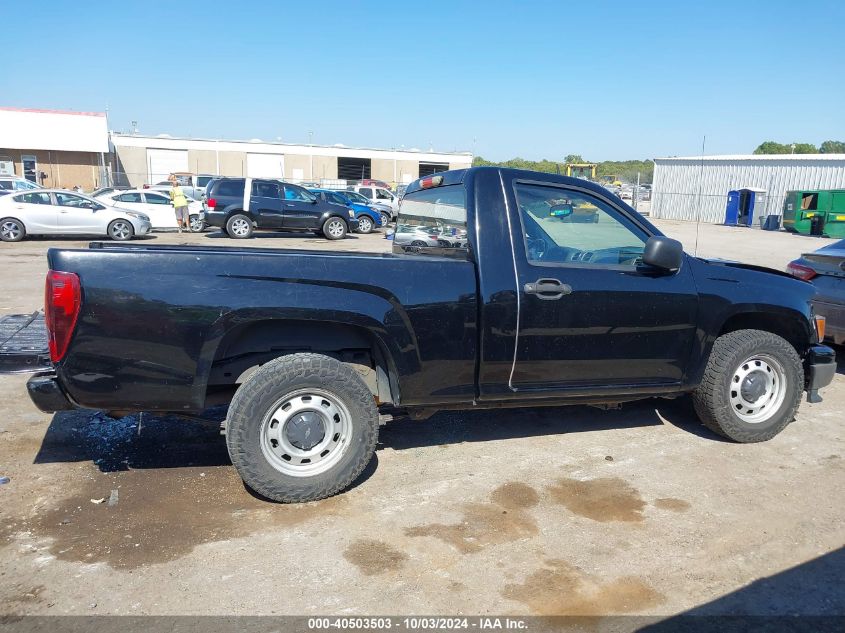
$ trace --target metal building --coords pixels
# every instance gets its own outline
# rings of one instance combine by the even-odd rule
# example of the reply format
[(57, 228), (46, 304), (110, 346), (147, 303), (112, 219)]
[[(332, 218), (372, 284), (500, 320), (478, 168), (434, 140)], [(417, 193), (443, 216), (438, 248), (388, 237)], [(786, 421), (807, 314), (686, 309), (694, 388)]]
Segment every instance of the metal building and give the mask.
[(341, 145), (325, 146), (275, 142), (177, 138), (164, 135), (154, 136), (111, 133), (111, 144), (114, 149), (113, 180), (116, 184), (139, 186), (166, 180), (170, 173), (185, 172), (196, 174), (279, 178), (294, 182), (330, 183), (368, 179), (377, 179), (393, 185), (404, 184), (436, 172), (469, 167), (473, 163), (471, 153), (387, 149), (353, 148)]
[(659, 218), (701, 221), (711, 223), (724, 223), (728, 192), (746, 189), (758, 192), (759, 202), (754, 216), (781, 215), (785, 194), (788, 190), (811, 189), (845, 189), (845, 154), (808, 154), (804, 155), (730, 155), (660, 158), (655, 159), (651, 216)]

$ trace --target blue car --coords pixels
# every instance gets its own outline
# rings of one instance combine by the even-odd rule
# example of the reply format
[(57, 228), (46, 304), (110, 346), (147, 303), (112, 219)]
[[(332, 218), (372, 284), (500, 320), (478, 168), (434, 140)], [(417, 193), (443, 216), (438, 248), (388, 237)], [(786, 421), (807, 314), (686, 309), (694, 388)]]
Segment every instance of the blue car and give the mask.
[(322, 200), (331, 203), (342, 205), (353, 210), (358, 221), (358, 227), (357, 231), (361, 233), (370, 233), (376, 228), (381, 227), (387, 223), (380, 212), (366, 205), (354, 202), (344, 194), (346, 192), (333, 190), (314, 188), (316, 189), (308, 189)]

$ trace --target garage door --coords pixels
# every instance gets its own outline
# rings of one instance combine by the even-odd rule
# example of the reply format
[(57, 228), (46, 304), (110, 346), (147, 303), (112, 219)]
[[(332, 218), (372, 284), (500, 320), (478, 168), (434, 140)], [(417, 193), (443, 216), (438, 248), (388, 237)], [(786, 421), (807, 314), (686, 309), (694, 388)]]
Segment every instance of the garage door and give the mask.
[(284, 179), (284, 155), (278, 154), (247, 154), (247, 176), (255, 178), (273, 178)]
[(179, 150), (147, 149), (148, 178), (147, 183), (154, 184), (167, 180), (170, 174), (176, 172), (188, 172), (188, 154), (187, 150)]

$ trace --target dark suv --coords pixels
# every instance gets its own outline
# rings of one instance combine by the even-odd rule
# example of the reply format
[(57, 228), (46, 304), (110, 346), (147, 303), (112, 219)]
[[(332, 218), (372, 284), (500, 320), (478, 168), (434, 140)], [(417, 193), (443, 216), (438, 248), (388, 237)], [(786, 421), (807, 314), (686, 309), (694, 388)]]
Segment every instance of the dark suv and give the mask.
[(208, 183), (205, 220), (208, 225), (221, 228), (231, 237), (237, 239), (249, 238), (255, 230), (313, 231), (331, 240), (341, 239), (350, 231), (359, 228), (353, 211), (344, 206), (323, 201), (302, 187), (274, 179), (234, 178), (218, 178)]

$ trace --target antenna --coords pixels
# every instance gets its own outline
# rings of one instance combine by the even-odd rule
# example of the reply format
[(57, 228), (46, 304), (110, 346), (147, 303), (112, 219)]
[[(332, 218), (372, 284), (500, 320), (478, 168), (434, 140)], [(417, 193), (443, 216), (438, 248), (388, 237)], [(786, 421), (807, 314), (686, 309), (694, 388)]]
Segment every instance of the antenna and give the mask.
[(698, 243), (699, 239), (701, 204), (704, 169), (704, 160), (706, 141), (706, 135), (703, 136), (701, 151), (701, 158), (699, 178), (699, 182), (696, 212), (696, 229), (694, 251), (694, 255), (697, 256)]

